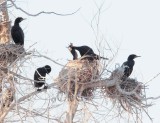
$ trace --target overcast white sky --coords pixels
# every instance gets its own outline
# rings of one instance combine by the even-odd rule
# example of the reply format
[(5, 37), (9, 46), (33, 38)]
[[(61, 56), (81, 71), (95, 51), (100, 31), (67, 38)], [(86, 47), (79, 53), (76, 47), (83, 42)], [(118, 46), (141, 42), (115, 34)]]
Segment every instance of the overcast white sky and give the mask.
[[(101, 41), (103, 45), (100, 47), (103, 48), (106, 44), (104, 38), (105, 38), (115, 52), (119, 48), (118, 54), (110, 68), (113, 69), (116, 62), (121, 64), (127, 59), (128, 55), (133, 54), (133, 53), (142, 56), (142, 57), (135, 60), (136, 63), (131, 77), (136, 77), (139, 81), (146, 82), (148, 81), (160, 72), (159, 67), (160, 59), (158, 54), (160, 51), (160, 8), (160, 0), (47, 0), (43, 1), (37, 0), (22, 0), (16, 2), (18, 6), (23, 8), (30, 13), (36, 13), (40, 11), (54, 11), (58, 13), (71, 13), (79, 8), (81, 8), (78, 13), (71, 16), (58, 16), (53, 14), (51, 15), (41, 15), (36, 17), (32, 17), (28, 16), (23, 13), (12, 8), (9, 9), (10, 18), (13, 24), (15, 17), (21, 16), (28, 19), (20, 24), (24, 30), (25, 34), (25, 48), (27, 48), (34, 43), (37, 42), (37, 43), (34, 47), (40, 52), (54, 59), (58, 59), (60, 63), (65, 64), (68, 59), (73, 59), (67, 48), (66, 48), (71, 41), (75, 45), (86, 45), (91, 46), (96, 53), (98, 53), (96, 46), (95, 40), (95, 36), (91, 27), (91, 21), (97, 11), (96, 2), (99, 7), (104, 1), (100, 17), (99, 26), (99, 41)], [(160, 95), (160, 88), (159, 90), (160, 82), (160, 76), (148, 83), (147, 96), (151, 96), (155, 97)], [(154, 118), (153, 121), (155, 123), (159, 123), (160, 107), (160, 100), (154, 101), (155, 105), (149, 108), (149, 112), (150, 116)], [(56, 76), (61, 68), (52, 63), (53, 70), (52, 73)], [(105, 50), (104, 54), (108, 57), (112, 57), (111, 52)], [(38, 66), (45, 65), (44, 62), (35, 63), (35, 68)], [(145, 123), (149, 123), (149, 120), (145, 114), (143, 119)], [(93, 20), (93, 25), (96, 30), (95, 22)]]

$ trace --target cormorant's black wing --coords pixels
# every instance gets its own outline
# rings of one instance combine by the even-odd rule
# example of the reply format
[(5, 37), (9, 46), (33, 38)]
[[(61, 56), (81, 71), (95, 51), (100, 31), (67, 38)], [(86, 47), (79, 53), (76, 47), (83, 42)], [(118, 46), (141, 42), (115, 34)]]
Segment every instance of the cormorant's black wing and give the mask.
[(20, 28), (22, 27), (13, 26), (11, 30), (11, 34), (13, 39), (15, 43), (16, 44), (18, 44), (23, 45), (24, 43), (24, 34), (22, 29)]
[(134, 67), (130, 65), (132, 64), (128, 61), (127, 61), (125, 62), (124, 62), (122, 66), (123, 66), (124, 70), (124, 76), (122, 77), (126, 78), (129, 77), (132, 72), (133, 68)]
[(90, 55), (95, 54), (93, 50), (91, 50), (93, 49), (87, 46), (82, 46), (82, 47), (86, 53), (86, 55)]
[(95, 53), (93, 51), (90, 47), (86, 46), (81, 46), (79, 47), (74, 47), (74, 49), (78, 50), (81, 56), (86, 55), (90, 55)]
[[(34, 86), (36, 87), (40, 87), (45, 84), (45, 78), (42, 78), (46, 76), (46, 73), (43, 68), (39, 68), (35, 71), (34, 76), (34, 81), (35, 79)], [(35, 81), (40, 81), (38, 82)]]

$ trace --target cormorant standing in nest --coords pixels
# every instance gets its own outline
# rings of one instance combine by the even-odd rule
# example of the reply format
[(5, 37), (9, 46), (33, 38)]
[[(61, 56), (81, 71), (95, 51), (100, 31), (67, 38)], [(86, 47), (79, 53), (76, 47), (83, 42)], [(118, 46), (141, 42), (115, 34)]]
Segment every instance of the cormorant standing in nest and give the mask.
[(73, 61), (74, 60), (78, 59), (78, 55), (75, 49), (70, 47), (74, 45), (71, 43), (68, 48), (71, 53), (73, 57)]
[(69, 48), (74, 50), (78, 50), (81, 56), (81, 57), (85, 57), (81, 59), (95, 60), (99, 60), (100, 58), (108, 60), (108, 58), (105, 58), (98, 55), (93, 52), (95, 51), (91, 50), (93, 49), (87, 46), (78, 46), (80, 47), (73, 46), (72, 42), (69, 46)]
[[(45, 83), (45, 78), (47, 73), (48, 75), (51, 71), (51, 67), (49, 65), (45, 65), (44, 67), (37, 68), (37, 69), (34, 74), (34, 78), (35, 82), (34, 80), (34, 86), (38, 88), (38, 89), (37, 90), (38, 91), (42, 90), (40, 89), (39, 88), (43, 86)], [(45, 86), (44, 85), (44, 89), (47, 89), (49, 87)]]
[(24, 33), (19, 24), (20, 22), (24, 20), (22, 17), (19, 17), (15, 19), (14, 26), (12, 26), (11, 31), (12, 38), (16, 45), (24, 45)]
[(131, 74), (133, 70), (133, 67), (135, 63), (134, 59), (138, 57), (141, 57), (134, 54), (130, 54), (132, 55), (129, 55), (127, 61), (123, 63), (121, 67), (125, 68), (124, 69), (124, 74), (121, 79), (124, 81), (127, 79), (125, 78), (128, 78)]

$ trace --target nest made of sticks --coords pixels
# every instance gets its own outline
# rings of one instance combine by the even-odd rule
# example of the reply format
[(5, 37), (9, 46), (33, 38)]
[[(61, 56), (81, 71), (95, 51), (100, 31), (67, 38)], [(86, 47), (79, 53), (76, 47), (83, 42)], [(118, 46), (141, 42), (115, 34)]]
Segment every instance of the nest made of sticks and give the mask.
[(0, 47), (0, 64), (2, 65), (10, 63), (12, 63), (26, 51), (24, 50), (23, 46), (14, 44), (1, 44)]
[[(69, 61), (66, 65), (61, 71), (59, 74), (58, 78), (56, 80), (57, 85), (59, 88), (59, 90), (63, 92), (68, 94), (69, 98), (76, 97), (78, 95), (82, 96), (80, 97), (85, 97), (87, 99), (91, 98), (93, 95), (94, 88), (88, 88), (84, 90), (82, 88), (87, 84), (91, 83), (92, 81), (93, 80), (97, 78), (99, 74), (99, 61), (95, 60), (91, 61), (85, 60), (71, 60), (73, 61)], [(80, 90), (82, 89), (83, 91)]]
[(124, 81), (121, 80), (121, 78), (123, 74), (123, 69), (121, 68), (119, 68), (114, 71), (113, 72), (110, 78), (111, 80), (116, 79), (116, 84), (112, 86), (106, 87), (104, 87), (105, 95), (106, 93), (107, 98), (109, 98), (114, 101), (112, 102), (119, 102), (123, 109), (128, 110), (130, 110), (131, 112), (133, 105), (134, 107), (138, 106), (142, 106), (142, 102), (145, 96), (146, 95), (142, 92), (146, 92), (143, 90), (145, 89), (144, 85), (140, 82), (139, 82), (135, 79), (128, 78)]

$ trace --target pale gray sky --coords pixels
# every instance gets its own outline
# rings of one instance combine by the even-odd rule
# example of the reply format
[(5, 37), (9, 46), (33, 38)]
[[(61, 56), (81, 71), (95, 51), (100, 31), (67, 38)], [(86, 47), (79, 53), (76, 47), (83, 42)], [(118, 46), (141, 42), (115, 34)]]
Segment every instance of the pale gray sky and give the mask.
[[(43, 1), (37, 0), (22, 0), (16, 2), (18, 6), (23, 8), (30, 13), (36, 13), (40, 11), (54, 11), (58, 13), (70, 13), (80, 8), (81, 8), (79, 12), (71, 16), (67, 16), (47, 15), (42, 14), (42, 15), (36, 17), (32, 17), (28, 16), (23, 13), (12, 8), (9, 9), (10, 17), (13, 25), (13, 22), (16, 17), (21, 16), (28, 19), (20, 24), (24, 30), (25, 34), (25, 47), (27, 48), (34, 43), (37, 42), (37, 43), (34, 47), (42, 53), (46, 54), (50, 57), (54, 59), (59, 59), (59, 62), (65, 64), (67, 60), (72, 58), (67, 48), (66, 48), (70, 42), (78, 46), (83, 45), (87, 45), (92, 47), (97, 54), (98, 52), (95, 41), (95, 36), (91, 27), (91, 21), (97, 11), (95, 2), (99, 6), (104, 2), (101, 13), (100, 17), (99, 26), (99, 41), (105, 38), (115, 52), (118, 47), (119, 49), (118, 54), (111, 67), (109, 68), (113, 69), (116, 62), (121, 64), (127, 59), (128, 55), (133, 53), (142, 56), (142, 57), (135, 60), (136, 62), (132, 76), (145, 83), (148, 81), (160, 72), (159, 67), (160, 59), (158, 53), (160, 50), (159, 45), (160, 47), (160, 1), (158, 0), (57, 0), (47, 0)], [(160, 76), (148, 83), (147, 95), (148, 97), (152, 96), (155, 97), (160, 95), (160, 88), (159, 90), (160, 82)], [(160, 107), (160, 100), (157, 100), (153, 106), (149, 109), (149, 113), (153, 120), (154, 123), (159, 123)], [(52, 74), (57, 74), (61, 68), (53, 64), (53, 69)], [(148, 118), (145, 114), (143, 119), (145, 123), (150, 123)], [(111, 53), (109, 51), (105, 51), (105, 54), (111, 57)], [(104, 40), (102, 42), (102, 48), (106, 44)], [(45, 63), (43, 61), (35, 66), (35, 67)], [(94, 27), (96, 30), (95, 21), (93, 21)]]

